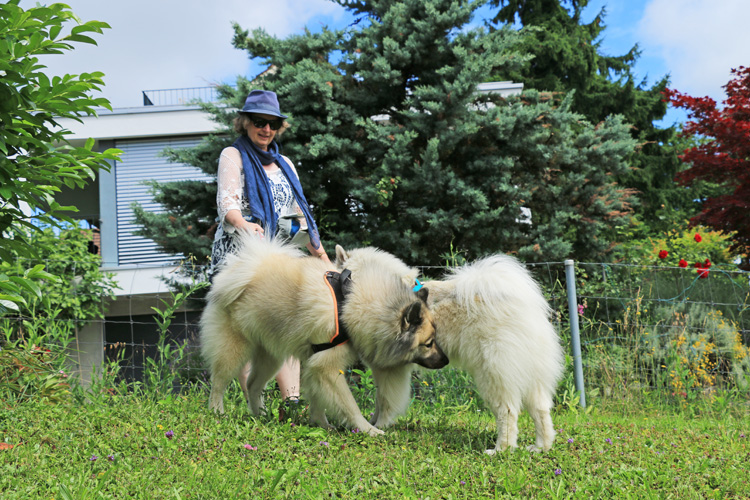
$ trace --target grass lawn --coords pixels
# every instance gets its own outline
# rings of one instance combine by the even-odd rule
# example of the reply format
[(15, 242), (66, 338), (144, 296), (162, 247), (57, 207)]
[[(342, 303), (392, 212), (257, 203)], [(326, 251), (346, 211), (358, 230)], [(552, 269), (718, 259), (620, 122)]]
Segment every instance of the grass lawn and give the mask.
[[(655, 409), (642, 404), (596, 405), (591, 413), (559, 411), (552, 416), (559, 433), (551, 452), (535, 455), (521, 449), (490, 457), (482, 453), (495, 442), (494, 419), (474, 403), (456, 407), (415, 402), (408, 415), (379, 439), (346, 430), (329, 432), (302, 424), (269, 417), (249, 418), (237, 388), (227, 395), (227, 414), (219, 417), (207, 411), (207, 395), (202, 392), (162, 399), (133, 395), (104, 397), (90, 404), (34, 402), (0, 404), (0, 496), (3, 500), (117, 498), (169, 499), (260, 498), (500, 498), (523, 497), (552, 498), (750, 498), (750, 421), (745, 408), (694, 416), (682, 411)], [(532, 421), (523, 413), (518, 444), (524, 447), (533, 441)]]

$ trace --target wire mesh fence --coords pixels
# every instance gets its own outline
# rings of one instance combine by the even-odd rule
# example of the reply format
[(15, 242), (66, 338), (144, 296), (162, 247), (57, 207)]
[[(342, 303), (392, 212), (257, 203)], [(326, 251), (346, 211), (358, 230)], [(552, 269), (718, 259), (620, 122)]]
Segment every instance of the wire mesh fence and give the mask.
[[(598, 263), (576, 263), (575, 270), (576, 314), (578, 319), (584, 382), (587, 391), (596, 390), (604, 397), (616, 397), (626, 391), (659, 391), (668, 397), (685, 400), (721, 389), (745, 391), (750, 383), (750, 287), (749, 273), (731, 270), (659, 267)], [(85, 372), (98, 363), (117, 367), (119, 380), (137, 383), (154, 376), (155, 360), (166, 363), (175, 377), (174, 389), (207, 382), (208, 375), (199, 354), (199, 320), (204, 301), (200, 293), (183, 303), (166, 329), (160, 326), (156, 309), (163, 311), (174, 299), (173, 293), (164, 292), (143, 297), (128, 295), (113, 299), (87, 296), (87, 303), (98, 300), (106, 315), (101, 321), (67, 319), (64, 314), (38, 310), (33, 314), (0, 317), (6, 343), (19, 336), (29, 338), (55, 331), (69, 339), (65, 343), (76, 369)], [(566, 350), (570, 354), (571, 336), (566, 277), (563, 263), (528, 264), (530, 271), (541, 285), (553, 311), (553, 320)], [(417, 396), (431, 397), (425, 387), (436, 389), (458, 401), (475, 396), (471, 379), (448, 368), (439, 372), (421, 372), (415, 376), (414, 389)], [(361, 391), (372, 390), (372, 384), (353, 371), (349, 376)], [(572, 356), (569, 356), (567, 374), (561, 385), (565, 388), (572, 385)], [(421, 268), (425, 275), (438, 276), (446, 269)], [(70, 294), (86, 294), (86, 286), (70, 287)], [(169, 358), (163, 356), (164, 346), (170, 346)]]

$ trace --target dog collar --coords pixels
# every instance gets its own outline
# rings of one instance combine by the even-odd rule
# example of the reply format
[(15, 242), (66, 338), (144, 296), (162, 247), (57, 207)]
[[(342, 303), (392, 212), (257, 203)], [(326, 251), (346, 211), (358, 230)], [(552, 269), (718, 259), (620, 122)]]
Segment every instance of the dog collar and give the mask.
[(417, 292), (425, 285), (422, 283), (417, 279), (415, 279), (416, 284), (415, 285), (412, 290), (416, 293)]

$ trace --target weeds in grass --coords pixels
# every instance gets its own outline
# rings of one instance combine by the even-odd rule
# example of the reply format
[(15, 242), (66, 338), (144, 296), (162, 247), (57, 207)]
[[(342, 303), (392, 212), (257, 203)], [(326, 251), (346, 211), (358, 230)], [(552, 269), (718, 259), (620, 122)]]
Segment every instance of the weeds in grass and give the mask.
[[(536, 455), (521, 450), (488, 457), (481, 452), (494, 441), (494, 420), (487, 411), (474, 409), (472, 404), (439, 407), (415, 400), (410, 412), (380, 439), (347, 430), (330, 431), (266, 417), (249, 417), (238, 387), (227, 395), (227, 413), (221, 417), (207, 410), (205, 393), (196, 389), (167, 401), (144, 395), (110, 396), (108, 403), (80, 404), (70, 402), (52, 405), (31, 399), (0, 410), (0, 442), (14, 446), (0, 451), (0, 488), (4, 499), (37, 498), (206, 498), (248, 496), (259, 498), (505, 498), (517, 497), (564, 498), (648, 498), (745, 498), (750, 492), (745, 460), (749, 451), (747, 418), (735, 413), (710, 413), (697, 418), (657, 401), (645, 412), (636, 405), (623, 414), (618, 405), (601, 404), (588, 414), (557, 410), (553, 416), (558, 436), (551, 452)], [(520, 446), (533, 442), (533, 425), (526, 413), (520, 417)]]
[(182, 292), (171, 292), (170, 300), (161, 299), (164, 306), (162, 309), (152, 307), (156, 314), (154, 317), (159, 329), (159, 338), (157, 344), (157, 358), (146, 358), (144, 374), (144, 383), (148, 394), (153, 394), (157, 397), (165, 397), (173, 392), (180, 379), (179, 365), (185, 357), (186, 342), (180, 343), (168, 340), (170, 333), (169, 328), (176, 311), (194, 294), (209, 286), (209, 282), (205, 281), (193, 282), (192, 286), (184, 288)]

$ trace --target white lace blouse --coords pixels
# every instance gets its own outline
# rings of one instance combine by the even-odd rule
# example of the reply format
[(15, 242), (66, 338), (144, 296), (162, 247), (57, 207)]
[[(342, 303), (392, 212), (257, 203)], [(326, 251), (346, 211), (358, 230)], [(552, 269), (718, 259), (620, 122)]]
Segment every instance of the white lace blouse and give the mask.
[[(227, 147), (222, 151), (219, 161), (217, 179), (217, 198), (218, 216), (224, 231), (232, 234), (236, 229), (224, 219), (230, 210), (240, 210), (243, 216), (250, 216), (249, 204), (244, 187), (244, 174), (240, 151), (233, 147)], [(270, 182), (274, 200), (274, 208), (276, 213), (282, 215), (298, 212), (291, 186), (278, 165), (274, 164), (264, 168)], [(284, 155), (285, 161), (290, 165), (294, 173), (298, 177), (296, 170), (292, 162)]]

